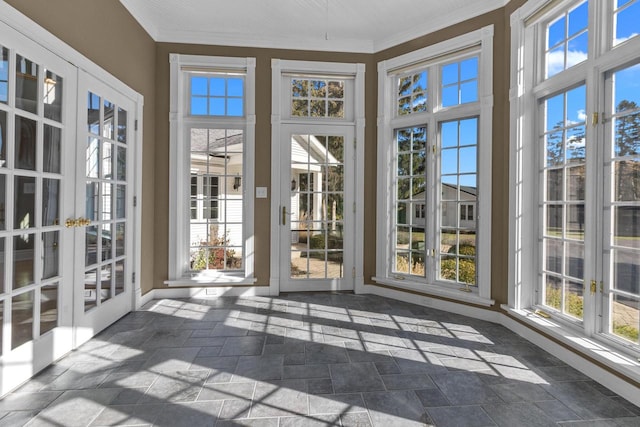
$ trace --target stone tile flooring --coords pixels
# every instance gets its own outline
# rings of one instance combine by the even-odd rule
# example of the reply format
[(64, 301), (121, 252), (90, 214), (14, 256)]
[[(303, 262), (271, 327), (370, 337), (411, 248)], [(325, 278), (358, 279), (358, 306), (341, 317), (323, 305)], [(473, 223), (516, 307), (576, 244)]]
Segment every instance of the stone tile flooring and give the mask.
[(403, 426), (424, 425), (449, 426), (640, 426), (640, 409), (500, 325), (379, 297), (321, 293), (296, 293), (273, 298), (261, 297), (153, 301), (141, 311), (131, 313), (0, 401), (0, 426), (239, 426)]

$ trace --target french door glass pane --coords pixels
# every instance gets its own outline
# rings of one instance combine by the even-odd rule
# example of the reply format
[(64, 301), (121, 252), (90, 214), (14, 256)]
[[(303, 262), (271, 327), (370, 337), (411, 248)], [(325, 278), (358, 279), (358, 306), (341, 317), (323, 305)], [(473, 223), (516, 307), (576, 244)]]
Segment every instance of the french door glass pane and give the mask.
[(13, 289), (17, 289), (34, 283), (35, 274), (34, 271), (35, 245), (34, 246), (35, 234), (26, 234), (13, 237), (13, 249), (14, 253), (13, 266)]
[[(9, 65), (9, 51), (6, 47), (1, 47), (0, 50), (0, 102), (7, 104), (8, 102), (8, 93)], [(5, 140), (3, 137), (3, 141)]]
[(35, 170), (36, 166), (36, 154), (37, 126), (36, 121), (18, 116), (15, 117), (15, 168), (27, 170)]
[(14, 349), (23, 344), (33, 339), (34, 305), (34, 291), (28, 291), (11, 298), (11, 310), (12, 314), (11, 321), (11, 328), (12, 332), (11, 341), (11, 349)]
[(60, 179), (53, 179), (43, 178), (42, 199), (42, 226), (53, 226), (59, 224), (59, 213), (60, 205), (59, 207), (60, 193)]
[(38, 86), (37, 82), (39, 65), (20, 55), (16, 55), (16, 85), (15, 104), (16, 108), (36, 114), (38, 105)]
[(58, 283), (42, 286), (40, 294), (40, 335), (43, 335), (54, 328), (58, 326), (58, 311), (59, 289)]
[(14, 194), (14, 229), (27, 229), (35, 226), (35, 208), (36, 178), (34, 177), (14, 176), (15, 183)]
[(44, 113), (44, 117), (61, 123), (62, 115), (63, 89), (63, 79), (59, 76), (49, 70), (45, 70), (44, 76), (43, 89)]
[(0, 174), (0, 231), (6, 229), (6, 177), (4, 174)]
[(60, 261), (59, 256), (59, 231), (55, 231), (51, 232), (42, 233), (42, 243), (43, 247), (42, 264), (42, 280), (56, 277), (59, 273), (59, 265)]
[[(7, 141), (7, 113), (4, 111), (0, 111), (0, 141)], [(0, 144), (0, 167), (7, 167), (7, 151), (6, 144)], [(1, 89), (1, 83), (0, 86)]]
[(43, 172), (56, 173), (61, 173), (61, 129), (48, 125), (44, 125), (43, 138)]
[[(291, 136), (291, 161), (290, 212), (285, 214), (286, 224), (290, 226), (290, 277), (296, 279), (332, 279), (344, 277), (343, 264), (344, 186), (344, 137), (332, 135), (297, 134)], [(310, 89), (313, 94), (323, 90), (323, 86), (311, 84)]]

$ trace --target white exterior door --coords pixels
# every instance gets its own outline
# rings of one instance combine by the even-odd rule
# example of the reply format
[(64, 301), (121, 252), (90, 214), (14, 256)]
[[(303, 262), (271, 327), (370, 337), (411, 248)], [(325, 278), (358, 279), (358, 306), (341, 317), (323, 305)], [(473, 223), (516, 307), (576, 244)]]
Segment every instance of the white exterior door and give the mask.
[(79, 76), (78, 93), (78, 106), (76, 192), (74, 217), (69, 225), (75, 231), (75, 242), (74, 319), (76, 346), (84, 342), (131, 310), (133, 305), (132, 267), (133, 257), (133, 200), (134, 122), (136, 106), (133, 101), (100, 81), (81, 71)]
[(352, 126), (302, 125), (287, 125), (282, 128), (281, 155), (282, 166), (280, 188), (281, 199), (280, 224), (280, 291), (336, 291), (353, 290), (354, 246), (354, 139)]

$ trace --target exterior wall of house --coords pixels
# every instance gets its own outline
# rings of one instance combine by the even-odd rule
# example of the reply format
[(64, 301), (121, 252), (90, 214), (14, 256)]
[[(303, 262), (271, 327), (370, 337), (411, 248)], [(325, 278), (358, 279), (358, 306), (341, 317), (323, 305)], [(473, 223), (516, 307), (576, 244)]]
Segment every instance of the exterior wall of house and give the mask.
[(25, 15), (135, 90), (144, 96), (142, 180), (142, 194), (137, 198), (141, 201), (143, 222), (142, 226), (142, 263), (139, 275), (143, 294), (152, 289), (155, 283), (153, 275), (154, 267), (154, 226), (155, 193), (159, 191), (166, 192), (166, 188), (159, 189), (155, 182), (155, 90), (155, 42), (118, 1), (55, 0), (6, 0), (7, 3)]

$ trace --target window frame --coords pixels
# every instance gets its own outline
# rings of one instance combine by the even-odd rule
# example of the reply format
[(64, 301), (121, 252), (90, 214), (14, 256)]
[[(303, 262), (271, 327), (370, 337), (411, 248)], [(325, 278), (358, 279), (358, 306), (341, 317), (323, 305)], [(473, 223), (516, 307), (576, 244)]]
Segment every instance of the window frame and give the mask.
[[(170, 145), (169, 244), (168, 280), (164, 283), (171, 286), (236, 285), (255, 284), (253, 247), (254, 245), (254, 201), (253, 197), (255, 174), (255, 76), (256, 58), (227, 57), (170, 54)], [(241, 129), (244, 133), (244, 149), (242, 185), (243, 203), (243, 271), (207, 270), (200, 272), (191, 272), (189, 262), (189, 224), (191, 216), (191, 190), (190, 147), (185, 142), (190, 128), (229, 129)], [(209, 76), (220, 74), (242, 74), (244, 79), (244, 116), (191, 115), (190, 105), (191, 97), (189, 77), (196, 72)], [(204, 178), (198, 177), (199, 182)]]
[[(377, 186), (379, 196), (377, 202), (377, 234), (376, 275), (372, 280), (380, 284), (490, 307), (495, 302), (491, 298), (491, 171), (493, 88), (493, 38), (494, 26), (490, 25), (480, 29), (416, 51), (378, 63), (378, 177)], [(481, 196), (477, 203), (477, 275), (477, 287), (470, 292), (456, 282), (417, 280), (408, 276), (401, 277), (394, 273), (392, 264), (394, 215), (393, 182), (395, 176), (394, 165), (394, 149), (395, 133), (398, 129), (419, 125), (427, 125), (429, 155), (431, 155), (431, 147), (439, 136), (439, 123), (451, 120), (462, 120), (471, 117), (478, 117), (477, 189)], [(441, 107), (440, 71), (442, 66), (452, 62), (464, 60), (474, 56), (478, 56), (478, 101), (447, 107)], [(399, 78), (414, 75), (427, 66), (432, 67), (427, 76), (430, 97), (436, 99), (427, 99), (427, 110), (398, 115), (398, 99), (397, 86)], [(432, 210), (427, 199), (426, 230), (437, 233), (441, 232), (434, 218), (438, 212)], [(439, 162), (436, 158), (432, 163), (439, 169)], [(436, 178), (439, 184), (440, 171), (436, 170)]]
[(635, 37), (613, 46), (612, 2), (590, 1), (588, 24), (589, 38), (588, 59), (549, 78), (545, 77), (544, 48), (546, 25), (562, 13), (575, 7), (584, 0), (547, 1), (532, 0), (511, 14), (511, 78), (510, 101), (510, 192), (508, 304), (501, 306), (510, 314), (528, 324), (532, 325), (569, 346), (607, 364), (616, 357), (617, 369), (636, 381), (640, 381), (640, 365), (637, 360), (640, 350), (637, 346), (625, 344), (606, 332), (608, 315), (604, 306), (609, 300), (606, 287), (603, 294), (598, 284), (594, 295), (590, 294), (589, 282), (603, 276), (607, 242), (604, 230), (609, 224), (602, 211), (608, 204), (596, 187), (603, 182), (607, 167), (601, 163), (607, 160), (602, 148), (587, 153), (586, 195), (591, 201), (585, 200), (585, 230), (591, 230), (591, 237), (585, 238), (584, 312), (582, 321), (550, 311), (539, 303), (538, 289), (542, 284), (538, 276), (542, 260), (539, 236), (543, 224), (538, 205), (542, 200), (543, 183), (539, 175), (539, 164), (531, 165), (529, 159), (541, 155), (534, 143), (542, 133), (540, 129), (543, 111), (540, 104), (550, 97), (570, 90), (582, 84), (586, 84), (587, 141), (606, 146), (605, 126), (600, 122), (594, 127), (592, 113), (605, 111), (605, 93), (607, 74), (639, 60), (640, 37)]

